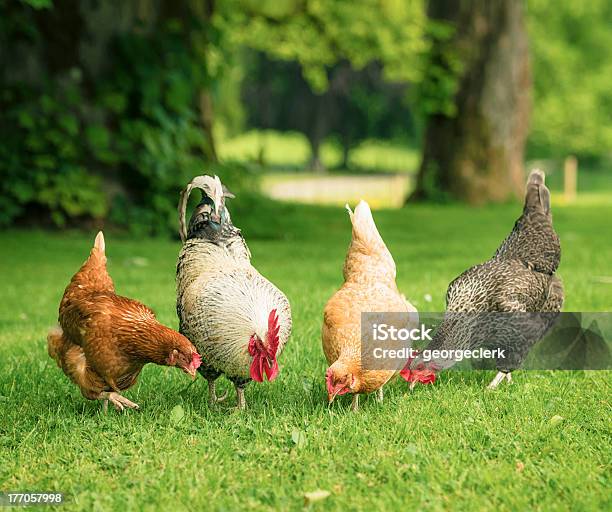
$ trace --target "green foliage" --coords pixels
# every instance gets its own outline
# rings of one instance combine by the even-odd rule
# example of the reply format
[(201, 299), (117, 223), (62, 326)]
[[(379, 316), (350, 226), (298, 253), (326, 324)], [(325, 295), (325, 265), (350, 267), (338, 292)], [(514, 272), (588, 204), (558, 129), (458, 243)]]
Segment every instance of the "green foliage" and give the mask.
[(49, 9), (53, 7), (53, 0), (21, 0), (22, 3), (27, 5), (33, 8), (38, 10), (41, 9)]
[(320, 93), (328, 88), (328, 68), (345, 59), (358, 71), (374, 60), (382, 63), (387, 79), (394, 81), (414, 81), (420, 78), (422, 71), (419, 58), (427, 49), (427, 42), (423, 37), (423, 29), (426, 24), (424, 5), (421, 0), (407, 2), (400, 0), (358, 0), (350, 2), (317, 0), (264, 0), (237, 0), (232, 21), (241, 28), (228, 35), (238, 43), (267, 53), (277, 59), (298, 61), (302, 69), (304, 76), (315, 92)]
[[(117, 110), (111, 121), (119, 126), (112, 150), (118, 157), (120, 166), (128, 170), (124, 184), (130, 194), (116, 198), (111, 217), (115, 222), (129, 225), (136, 231), (157, 234), (176, 231), (176, 206), (179, 191), (196, 175), (206, 173), (217, 173), (225, 183), (237, 193), (247, 190), (255, 191), (254, 178), (243, 166), (230, 164), (222, 165), (210, 163), (211, 150), (204, 135), (196, 106), (201, 92), (219, 72), (220, 63), (209, 63), (205, 56), (198, 55), (198, 45), (203, 31), (211, 29), (196, 23), (190, 27), (182, 27), (176, 22), (152, 35), (129, 34), (120, 40), (117, 49), (117, 66), (115, 72), (104, 85), (104, 96), (115, 100)], [(185, 44), (185, 33), (193, 44)]]
[[(106, 218), (141, 233), (175, 232), (175, 201), (180, 188), (197, 173), (217, 171), (241, 198), (257, 190), (256, 176), (241, 165), (210, 166), (214, 152), (204, 125), (209, 121), (201, 108), (203, 91), (213, 100), (216, 127), (223, 125), (225, 133), (234, 134), (242, 129), (245, 115), (241, 100), (241, 84), (254, 84), (246, 49), (259, 51), (296, 69), (301, 82), (272, 74), (268, 94), (294, 124), (290, 126), (318, 144), (330, 136), (321, 156), (326, 161), (340, 162), (339, 147), (353, 150), (363, 139), (414, 136), (421, 114), (441, 113), (454, 115), (452, 99), (461, 65), (452, 44), (452, 27), (427, 21), (423, 0), (335, 0), (228, 0), (221, 2), (155, 2), (148, 7), (134, 0), (122, 4), (125, 23), (109, 23), (108, 9), (80, 7), (74, 16), (65, 16), (71, 6), (49, 0), (0, 0), (0, 76), (4, 82), (0, 96), (0, 226), (22, 218), (39, 218), (60, 226), (85, 220)], [(535, 87), (529, 151), (534, 156), (563, 156), (572, 152), (584, 157), (600, 157), (612, 148), (612, 90), (609, 86), (612, 8), (609, 2), (599, 0), (586, 4), (571, 1), (529, 0), (527, 10)], [(354, 150), (346, 162), (354, 168), (383, 165), (375, 158), (364, 159)], [(320, 102), (320, 111), (307, 102), (284, 103), (279, 100), (288, 91), (298, 100), (307, 96), (299, 86)], [(254, 158), (260, 164), (279, 164), (263, 142)], [(412, 105), (404, 110), (406, 87), (396, 90), (394, 81), (410, 84)], [(70, 56), (75, 62), (64, 62), (62, 49), (83, 49)], [(245, 204), (256, 209), (261, 200), (255, 192)], [(105, 56), (91, 66), (88, 56), (98, 53)], [(378, 69), (374, 83), (367, 86), (372, 66)], [(295, 151), (292, 162), (308, 159)], [(104, 28), (113, 25), (112, 38)]]
[[(118, 166), (126, 171), (121, 181), (127, 193), (116, 196), (111, 214), (111, 221), (129, 225), (137, 232), (164, 233), (176, 225), (176, 199), (180, 190), (194, 175), (202, 173), (208, 149), (194, 107), (198, 94), (207, 79), (206, 71), (191, 54), (191, 48), (182, 43), (178, 27), (171, 25), (149, 36), (132, 33), (120, 38), (115, 48), (116, 64), (114, 71), (100, 87), (102, 101), (109, 109), (109, 122), (118, 126), (109, 151), (115, 155)], [(99, 136), (105, 139), (100, 130)]]
[(612, 146), (612, 125), (610, 121), (612, 110), (612, 89), (610, 81), (612, 74), (612, 60), (609, 55), (612, 44), (612, 4), (607, 0), (596, 0), (587, 3), (568, 0), (551, 1), (545, 0), (529, 0), (527, 12), (530, 42), (533, 58), (534, 96), (530, 140), (530, 152), (535, 156), (549, 155), (564, 156), (570, 153), (586, 156), (596, 156), (609, 151)]
[[(302, 171), (310, 156), (308, 142), (303, 134), (292, 132), (279, 132), (268, 130), (251, 130), (232, 138), (220, 138), (218, 146), (220, 158), (234, 159), (246, 165), (263, 164), (261, 171), (268, 173), (275, 169), (286, 172)], [(349, 163), (353, 173), (361, 170), (369, 172), (401, 172), (414, 173), (418, 167), (420, 156), (418, 148), (409, 146), (405, 140), (392, 141), (386, 140), (366, 139), (352, 148), (349, 154)], [(340, 167), (342, 162), (341, 148), (335, 139), (327, 139), (321, 147), (322, 163), (328, 168), (346, 171)]]
[(107, 211), (106, 197), (102, 191), (100, 177), (90, 172), (88, 164), (102, 146), (100, 141), (90, 139), (89, 144), (81, 144), (89, 129), (81, 123), (83, 106), (78, 74), (65, 80), (62, 86), (58, 83), (47, 86), (44, 93), (38, 95), (15, 88), (8, 88), (3, 92), (0, 105), (6, 105), (0, 128), (0, 174), (2, 178), (0, 185), (0, 225), (7, 225), (28, 207), (36, 205), (45, 207), (53, 224), (64, 225), (67, 219), (81, 216), (102, 217)]
[(462, 68), (462, 64), (456, 48), (452, 43), (454, 31), (454, 27), (449, 24), (429, 19), (425, 36), (428, 40), (430, 49), (426, 58), (425, 70), (422, 79), (418, 83), (413, 96), (413, 102), (415, 109), (425, 116), (439, 113), (451, 117), (456, 115), (456, 105), (454, 100), (459, 84), (459, 78)]
[[(4, 92), (0, 103), (7, 112), (0, 126), (3, 136), (0, 141), (0, 170), (3, 176), (0, 223), (6, 225), (18, 217), (39, 212), (41, 206), (55, 225), (63, 225), (68, 218), (107, 217), (115, 224), (128, 227), (135, 232), (153, 234), (176, 232), (176, 204), (179, 192), (194, 175), (215, 171), (238, 193), (244, 188), (256, 190), (253, 177), (241, 166), (210, 166), (212, 149), (203, 129), (199, 107), (200, 95), (222, 77), (225, 59), (215, 50), (221, 36), (214, 23), (206, 22), (195, 10), (183, 19), (168, 18), (150, 31), (132, 30), (119, 34), (106, 49), (112, 56), (107, 69), (93, 80), (86, 70), (75, 67), (66, 72), (46, 71), (41, 81), (28, 87), (19, 82)], [(12, 20), (25, 27), (25, 20), (33, 21), (32, 12), (22, 9), (14, 13)], [(31, 42), (40, 37), (36, 24), (32, 24)]]

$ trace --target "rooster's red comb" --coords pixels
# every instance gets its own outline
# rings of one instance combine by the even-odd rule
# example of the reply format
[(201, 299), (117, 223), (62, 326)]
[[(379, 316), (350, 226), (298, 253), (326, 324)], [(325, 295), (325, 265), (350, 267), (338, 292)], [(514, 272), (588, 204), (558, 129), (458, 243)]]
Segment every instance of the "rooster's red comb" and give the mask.
[(268, 351), (275, 356), (278, 348), (279, 342), (279, 336), (278, 336), (280, 328), (276, 308), (270, 311), (268, 319), (268, 330), (267, 334), (268, 342)]

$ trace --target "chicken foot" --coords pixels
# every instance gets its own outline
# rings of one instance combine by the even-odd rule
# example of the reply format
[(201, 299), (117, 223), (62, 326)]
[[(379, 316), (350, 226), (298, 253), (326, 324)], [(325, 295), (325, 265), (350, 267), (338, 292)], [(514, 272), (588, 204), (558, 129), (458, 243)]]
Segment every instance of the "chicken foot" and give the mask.
[(505, 379), (510, 383), (512, 382), (511, 372), (505, 372), (499, 371), (495, 377), (488, 386), (487, 389), (488, 389), (492, 390), (497, 388), (500, 383)]
[(381, 387), (376, 391), (375, 398), (378, 403), (382, 403), (383, 401), (384, 394), (383, 392), (383, 388)]
[(110, 401), (117, 411), (123, 411), (126, 407), (132, 409), (139, 409), (138, 404), (132, 402), (128, 399), (116, 392), (101, 392), (97, 399), (104, 400), (103, 410), (106, 413), (108, 409), (108, 402)]
[(210, 404), (214, 404), (222, 402), (227, 398), (229, 392), (225, 391), (224, 395), (218, 396), (216, 393), (216, 380), (208, 380), (209, 396)]
[(246, 409), (246, 401), (244, 395), (244, 387), (235, 384), (235, 386), (237, 397), (237, 408), (238, 410), (242, 410)]

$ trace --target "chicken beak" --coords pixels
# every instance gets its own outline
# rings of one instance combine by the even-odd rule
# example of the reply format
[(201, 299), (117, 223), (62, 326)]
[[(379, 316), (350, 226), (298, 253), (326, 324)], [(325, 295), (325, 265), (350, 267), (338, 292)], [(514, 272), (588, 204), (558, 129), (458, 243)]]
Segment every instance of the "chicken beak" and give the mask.
[(336, 397), (342, 389), (342, 388), (340, 385), (333, 390), (333, 393), (328, 393), (328, 405), (331, 405), (335, 399)]
[(223, 199), (223, 193), (221, 189), (216, 195), (215, 193), (214, 204), (214, 214), (210, 216), (215, 223), (220, 223), (221, 219), (220, 209)]
[(192, 380), (195, 380), (197, 375), (197, 369), (192, 366), (190, 366), (184, 369), (184, 371), (190, 376)]
[(416, 385), (418, 381), (417, 380), (413, 380), (410, 384), (409, 388), (411, 392), (413, 390)]

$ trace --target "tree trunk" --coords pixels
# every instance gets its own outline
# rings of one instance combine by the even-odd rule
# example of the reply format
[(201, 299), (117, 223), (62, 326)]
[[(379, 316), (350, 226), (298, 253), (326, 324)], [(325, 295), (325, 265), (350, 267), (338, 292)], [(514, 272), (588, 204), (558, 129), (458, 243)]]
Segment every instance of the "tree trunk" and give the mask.
[(213, 129), (214, 114), (213, 107), (213, 101), (209, 90), (203, 88), (200, 92), (200, 115), (202, 127), (206, 138), (207, 157), (210, 162), (217, 162), (218, 160), (215, 143)]
[[(185, 34), (185, 44), (189, 46), (193, 44), (189, 36), (189, 28), (193, 22), (191, 19), (195, 17), (207, 26), (211, 25), (216, 6), (215, 0), (184, 2), (173, 0), (162, 0), (159, 8), (160, 14), (159, 18), (161, 22), (173, 19), (181, 20)], [(213, 163), (218, 161), (213, 129), (214, 125), (214, 108), (213, 99), (210, 91), (210, 87), (207, 85), (200, 88), (196, 100), (200, 115), (200, 124), (205, 140), (205, 158)], [(210, 43), (207, 39), (205, 43), (205, 54)]]
[[(200, 92), (200, 114), (202, 125), (207, 143), (207, 158), (213, 162), (217, 162), (218, 158), (213, 130), (214, 124), (214, 106), (213, 99), (211, 94), (210, 87), (204, 87)], [(202, 16), (207, 26), (211, 26), (216, 7), (216, 0), (207, 0), (203, 2), (193, 2), (203, 10)], [(206, 45), (211, 45), (209, 40)]]
[(325, 136), (329, 133), (328, 120), (326, 112), (327, 99), (325, 95), (316, 96), (316, 106), (314, 110), (314, 117), (311, 118), (311, 124), (306, 134), (311, 147), (311, 159), (308, 165), (309, 169), (318, 173), (324, 173), (326, 169), (321, 159), (320, 152), (320, 148)]
[(515, 0), (430, 0), (428, 11), (429, 19), (450, 23), (456, 28), (450, 42), (434, 42), (433, 54), (443, 49), (435, 45), (448, 45), (456, 50), (462, 66), (458, 79), (458, 88), (454, 97), (455, 115), (433, 114), (427, 119), (422, 161), (413, 199), (426, 199), (441, 194), (473, 204), (504, 201), (522, 191), (524, 183), (523, 154), (529, 119), (531, 80), (527, 39), (524, 23), (523, 2)]
[(342, 147), (342, 154), (340, 168), (345, 170), (349, 168), (349, 160), (351, 145), (349, 141), (347, 140), (343, 140)]
[(326, 169), (320, 157), (320, 140), (318, 137), (314, 138), (309, 138), (311, 150), (311, 158), (307, 165), (308, 169), (313, 171), (317, 173), (325, 173)]

